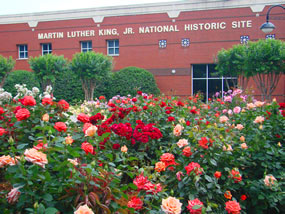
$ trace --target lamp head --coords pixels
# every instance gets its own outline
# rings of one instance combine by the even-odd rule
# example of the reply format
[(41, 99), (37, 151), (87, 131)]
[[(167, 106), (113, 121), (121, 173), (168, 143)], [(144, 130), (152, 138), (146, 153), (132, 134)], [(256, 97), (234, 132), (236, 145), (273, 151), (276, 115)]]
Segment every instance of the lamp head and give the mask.
[(274, 24), (270, 22), (266, 21), (268, 22), (265, 22), (265, 23), (261, 25), (260, 29), (265, 33), (269, 33), (273, 31), (275, 28)]

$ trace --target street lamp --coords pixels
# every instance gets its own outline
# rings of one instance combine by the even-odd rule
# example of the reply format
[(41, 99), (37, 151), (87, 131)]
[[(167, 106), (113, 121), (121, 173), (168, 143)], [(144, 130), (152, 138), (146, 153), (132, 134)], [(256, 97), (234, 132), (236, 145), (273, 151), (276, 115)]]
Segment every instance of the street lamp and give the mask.
[(267, 12), (266, 18), (266, 22), (261, 25), (260, 29), (265, 33), (269, 33), (275, 29), (275, 27), (273, 23), (269, 22), (269, 14), (272, 8), (276, 7), (280, 7), (284, 9), (285, 9), (285, 7), (284, 7), (281, 5), (274, 5), (270, 7)]

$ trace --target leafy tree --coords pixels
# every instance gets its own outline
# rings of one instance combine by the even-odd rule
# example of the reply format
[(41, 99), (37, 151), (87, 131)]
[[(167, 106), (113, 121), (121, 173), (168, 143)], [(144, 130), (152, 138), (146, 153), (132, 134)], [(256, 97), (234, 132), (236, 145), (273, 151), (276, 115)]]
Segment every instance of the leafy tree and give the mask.
[(105, 55), (101, 53), (97, 53), (90, 51), (88, 52), (76, 53), (73, 57), (71, 63), (71, 70), (80, 78), (85, 95), (85, 100), (89, 101), (93, 99), (94, 95), (94, 91), (96, 87), (100, 86), (101, 82), (110, 75), (112, 67), (112, 58)]
[(285, 42), (278, 40), (268, 39), (266, 40), (260, 40), (256, 42), (249, 43), (247, 50), (246, 67), (246, 71), (248, 76), (252, 76), (255, 83), (262, 94), (262, 98), (266, 100), (271, 100), (271, 96), (283, 74), (285, 73)]
[(223, 49), (217, 53), (217, 64), (216, 68), (218, 71), (218, 75), (220, 76), (224, 76), (225, 78), (228, 89), (230, 88), (229, 85), (229, 80), (232, 80), (234, 87), (238, 87), (235, 83), (232, 78), (226, 78), (228, 77), (232, 77), (234, 76), (238, 78), (238, 83), (241, 88), (246, 89), (249, 79), (244, 69), (244, 65), (246, 58), (245, 53), (246, 55), (246, 49), (247, 47), (243, 45), (236, 45), (229, 49), (227, 50)]
[(29, 63), (31, 68), (35, 73), (40, 82), (42, 89), (45, 90), (46, 86), (54, 84), (57, 76), (67, 68), (67, 60), (63, 57), (65, 56), (59, 56), (51, 54), (47, 54), (42, 56), (36, 57), (32, 57), (29, 59)]
[(126, 95), (131, 94), (129, 95), (135, 96), (138, 90), (140, 90), (146, 93), (148, 93), (158, 95), (160, 92), (156, 84), (153, 74), (146, 70), (141, 68), (135, 67), (127, 67), (113, 74), (112, 86), (112, 90), (114, 95), (118, 94), (122, 95)]
[(247, 84), (249, 77), (252, 77), (257, 87), (260, 91), (263, 99), (267, 100), (271, 100), (271, 96), (275, 89), (278, 84), (280, 78), (285, 72), (285, 45), (284, 41), (268, 39), (266, 40), (260, 40), (256, 42), (250, 42), (246, 45), (237, 45), (232, 48), (228, 50), (221, 50), (218, 54), (217, 58), (218, 62), (217, 68), (220, 75), (235, 75), (239, 76), (243, 87)]
[(0, 88), (2, 88), (8, 75), (13, 69), (15, 64), (15, 60), (10, 56), (9, 58), (6, 58), (1, 55), (0, 56)]

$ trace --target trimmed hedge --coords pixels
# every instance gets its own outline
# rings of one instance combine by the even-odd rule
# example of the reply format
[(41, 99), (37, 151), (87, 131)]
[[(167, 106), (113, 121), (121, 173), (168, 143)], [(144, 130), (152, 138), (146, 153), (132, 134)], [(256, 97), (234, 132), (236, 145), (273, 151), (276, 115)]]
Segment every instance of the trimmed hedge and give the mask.
[(32, 72), (24, 70), (15, 70), (8, 75), (3, 87), (6, 91), (10, 92), (14, 96), (15, 96), (17, 92), (15, 88), (15, 85), (18, 84), (26, 84), (26, 85), (28, 89), (33, 89), (31, 88), (36, 87), (40, 88), (40, 86), (39, 82), (34, 73), (35, 72)]
[(130, 94), (130, 95), (135, 96), (138, 90), (142, 91), (145, 93), (151, 94), (158, 95), (160, 92), (155, 81), (153, 74), (146, 70), (141, 68), (135, 67), (127, 67), (119, 71), (114, 73), (112, 79), (112, 94), (114, 95), (118, 95), (118, 94), (122, 96)]

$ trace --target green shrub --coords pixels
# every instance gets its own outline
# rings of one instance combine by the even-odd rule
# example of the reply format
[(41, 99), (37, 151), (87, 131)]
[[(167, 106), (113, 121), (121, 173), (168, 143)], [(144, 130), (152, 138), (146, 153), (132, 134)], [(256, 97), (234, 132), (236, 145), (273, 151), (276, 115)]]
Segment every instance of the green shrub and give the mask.
[(74, 104), (75, 103), (79, 101), (83, 101), (84, 99), (84, 94), (81, 83), (80, 79), (76, 77), (76, 76), (72, 71), (68, 70), (67, 71), (61, 72), (57, 77), (55, 81), (54, 88), (54, 98), (55, 96), (57, 100), (63, 99), (70, 103)]
[(26, 84), (28, 89), (33, 89), (31, 88), (36, 87), (40, 88), (40, 85), (34, 73), (35, 72), (32, 72), (24, 70), (15, 70), (8, 75), (4, 85), (3, 88), (7, 91), (11, 93), (15, 96), (16, 94), (16, 90), (14, 86), (17, 84)]
[(112, 91), (113, 95), (126, 95), (131, 94), (129, 95), (135, 96), (137, 91), (139, 90), (149, 94), (154, 94), (156, 95), (160, 93), (160, 92), (156, 84), (153, 74), (146, 70), (141, 68), (135, 67), (127, 67), (113, 74), (112, 87)]

